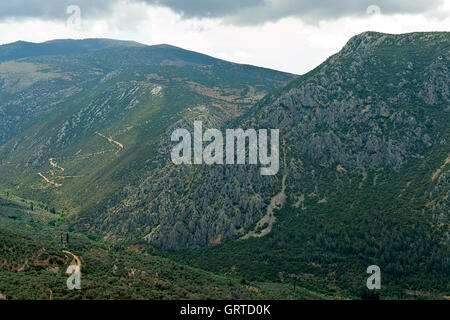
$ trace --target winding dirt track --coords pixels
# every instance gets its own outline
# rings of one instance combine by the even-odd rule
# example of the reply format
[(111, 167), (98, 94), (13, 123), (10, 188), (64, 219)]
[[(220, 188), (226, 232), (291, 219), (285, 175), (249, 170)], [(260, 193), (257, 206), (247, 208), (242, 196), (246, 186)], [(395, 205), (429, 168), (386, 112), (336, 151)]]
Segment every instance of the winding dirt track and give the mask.
[(119, 142), (114, 140), (110, 137), (108, 137), (98, 132), (96, 132), (96, 134), (106, 139), (111, 143), (112, 143), (116, 145), (120, 148), (118, 151), (118, 152), (124, 149), (124, 145)]
[(37, 174), (46, 182), (56, 187), (57, 188), (61, 187), (63, 185), (58, 183), (57, 183), (53, 180), (51, 180), (49, 179), (40, 172)]
[(450, 163), (450, 156), (449, 154), (445, 161), (443, 165), (438, 169), (437, 170), (432, 176), (432, 177), (433, 182), (436, 178), (438, 178), (445, 166)]
[(63, 172), (66, 170), (63, 167), (59, 166), (59, 165), (55, 160), (57, 159), (53, 158), (50, 158), (49, 161), (50, 163), (50, 167), (51, 165), (54, 169), (58, 169), (62, 171)]
[(74, 259), (75, 261), (77, 266), (81, 269), (81, 265), (82, 266), (80, 258), (76, 255), (66, 250), (64, 250), (61, 252), (71, 255)]

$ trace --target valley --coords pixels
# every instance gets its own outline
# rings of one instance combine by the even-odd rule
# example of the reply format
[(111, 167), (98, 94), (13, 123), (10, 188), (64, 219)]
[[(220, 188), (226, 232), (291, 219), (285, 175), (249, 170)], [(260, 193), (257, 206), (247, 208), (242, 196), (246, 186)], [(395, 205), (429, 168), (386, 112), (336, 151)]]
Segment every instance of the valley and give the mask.
[[(450, 36), (448, 32), (430, 32), (393, 35), (367, 31), (350, 39), (345, 46), (315, 69), (301, 76), (233, 63), (168, 45), (146, 46), (131, 42), (95, 39), (39, 44), (39, 54), (32, 55), (23, 42), (0, 47), (0, 298), (59, 299), (361, 299), (365, 294), (366, 268), (378, 264), (382, 273), (381, 299), (447, 299), (450, 288), (450, 245), (449, 241), (450, 145)], [(275, 175), (261, 176), (259, 166), (240, 165), (174, 164), (171, 160), (171, 134), (179, 127), (193, 133), (195, 122), (201, 122), (204, 128), (229, 129), (278, 129), (281, 143), (279, 172)], [(82, 291), (65, 290), (66, 270), (73, 258), (82, 264)], [(71, 244), (62, 249), (59, 242), (60, 233), (70, 233)]]

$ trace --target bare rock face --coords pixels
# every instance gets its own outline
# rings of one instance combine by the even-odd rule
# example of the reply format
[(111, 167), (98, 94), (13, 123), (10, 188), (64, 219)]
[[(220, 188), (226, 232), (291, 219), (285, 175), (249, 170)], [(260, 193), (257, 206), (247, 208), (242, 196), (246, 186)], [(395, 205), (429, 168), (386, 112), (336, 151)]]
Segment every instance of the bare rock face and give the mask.
[(448, 35), (439, 33), (434, 35), (417, 34), (394, 36), (366, 33), (352, 39), (341, 52), (313, 71), (310, 76), (306, 75), (297, 80), (298, 85), (281, 95), (271, 105), (264, 108), (259, 118), (263, 124), (275, 127), (285, 128), (288, 134), (296, 137), (296, 148), (316, 160), (331, 166), (340, 163), (352, 169), (359, 167), (376, 168), (386, 165), (399, 166), (408, 158), (417, 156), (413, 151), (420, 145), (429, 146), (432, 142), (430, 127), (435, 120), (430, 115), (419, 113), (418, 105), (431, 111), (438, 107), (445, 113), (450, 101), (448, 85), (450, 78), (449, 67), (450, 53), (447, 48), (439, 51), (425, 61), (414, 55), (402, 55), (402, 51), (420, 44), (432, 51), (448, 42)]

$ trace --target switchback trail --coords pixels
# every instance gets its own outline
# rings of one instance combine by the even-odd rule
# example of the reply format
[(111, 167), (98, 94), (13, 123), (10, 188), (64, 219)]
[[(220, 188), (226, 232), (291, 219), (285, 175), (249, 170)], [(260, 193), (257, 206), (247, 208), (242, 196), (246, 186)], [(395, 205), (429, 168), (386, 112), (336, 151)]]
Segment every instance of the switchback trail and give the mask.
[(443, 165), (438, 169), (437, 170), (432, 176), (432, 180), (434, 181), (441, 173), (441, 172), (444, 168), (446, 165), (450, 163), (450, 156), (449, 154), (445, 161)]
[(98, 132), (95, 133), (98, 135), (106, 139), (111, 143), (115, 144), (116, 145), (121, 149), (116, 152), (118, 152), (124, 149), (123, 143), (122, 145), (120, 142), (114, 140), (110, 137), (108, 137)]
[(56, 187), (57, 188), (61, 187), (63, 185), (58, 183), (57, 183), (53, 180), (51, 180), (49, 179), (40, 172), (37, 174), (46, 182)]
[(50, 158), (49, 161), (50, 162), (50, 166), (56, 169), (58, 169), (62, 171), (63, 172), (66, 170), (63, 167), (59, 166), (59, 165), (55, 160), (57, 159), (53, 158)]

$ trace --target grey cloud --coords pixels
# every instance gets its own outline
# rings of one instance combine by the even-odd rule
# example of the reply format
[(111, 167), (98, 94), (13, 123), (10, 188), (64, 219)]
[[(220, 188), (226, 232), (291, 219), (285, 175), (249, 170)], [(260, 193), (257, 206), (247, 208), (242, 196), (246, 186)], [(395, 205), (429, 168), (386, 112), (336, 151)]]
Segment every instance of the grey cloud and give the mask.
[(366, 15), (367, 8), (372, 5), (378, 6), (383, 14), (410, 13), (423, 13), (435, 10), (444, 0), (342, 0), (338, 1), (328, 0), (224, 0), (212, 0), (208, 1), (202, 0), (140, 0), (152, 4), (164, 6), (182, 14), (185, 18), (196, 17), (200, 18), (209, 17), (220, 17), (225, 18), (227, 22), (234, 24), (257, 24), (272, 21), (276, 21), (285, 17), (297, 16), (301, 18), (308, 23), (312, 23), (324, 20), (336, 19), (341, 17), (348, 16)]
[(107, 14), (116, 0), (53, 0), (0, 0), (0, 19), (4, 19), (13, 18), (17, 19), (24, 18), (60, 19), (67, 19), (69, 15), (66, 11), (70, 5), (78, 5), (81, 9), (83, 16), (90, 17), (98, 17)]
[[(282, 18), (296, 16), (309, 23), (313, 23), (323, 20), (331, 20), (346, 16), (365, 15), (368, 7), (372, 5), (378, 6), (383, 14), (406, 13), (419, 13), (434, 12), (436, 16), (440, 16), (436, 9), (444, 0), (342, 0), (338, 1), (326, 0), (189, 0), (131, 0), (131, 1), (166, 7), (180, 14), (185, 18), (203, 18), (207, 17), (214, 18), (223, 18), (227, 23), (245, 25), (258, 24), (270, 21), (276, 21)], [(88, 18), (95, 17), (107, 16), (113, 5), (119, 0), (18, 0), (8, 1), (2, 0), (0, 4), (0, 19), (11, 18), (37, 17), (47, 19), (64, 19), (68, 17), (66, 10), (67, 6), (74, 4), (80, 6), (83, 16)]]
[(167, 7), (176, 12), (183, 14), (184, 17), (189, 18), (196, 17), (200, 18), (211, 17), (223, 17), (237, 14), (242, 10), (264, 6), (268, 0), (183, 0), (136, 0), (152, 4)]

